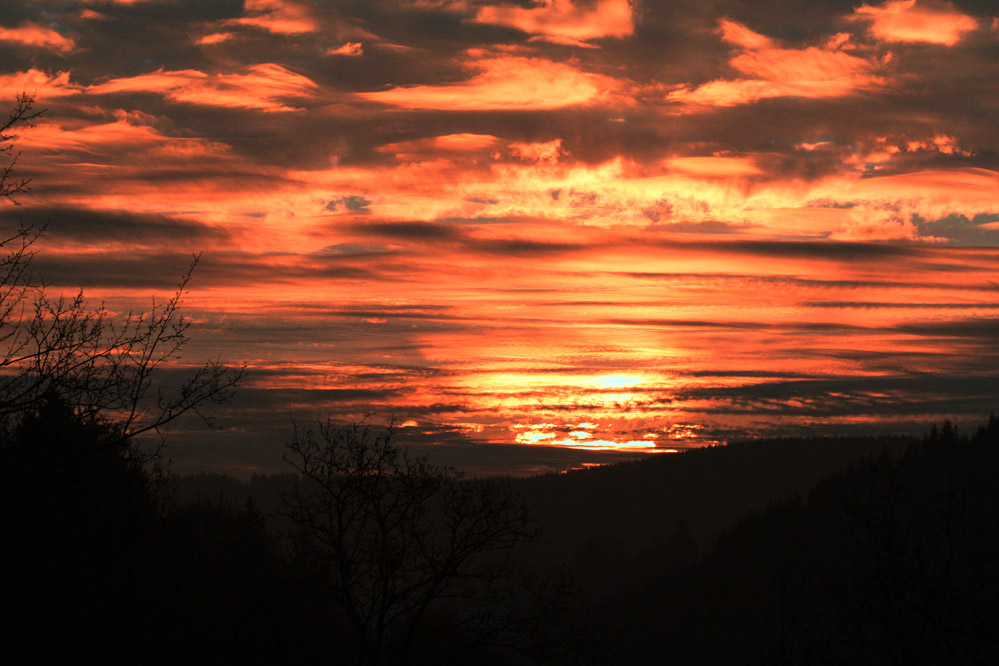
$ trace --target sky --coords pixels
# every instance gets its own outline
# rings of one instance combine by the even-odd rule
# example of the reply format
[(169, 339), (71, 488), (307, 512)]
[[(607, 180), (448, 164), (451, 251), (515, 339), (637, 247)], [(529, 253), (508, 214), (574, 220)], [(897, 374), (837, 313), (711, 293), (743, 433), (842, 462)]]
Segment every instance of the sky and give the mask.
[(788, 0), (0, 0), (0, 87), (10, 107), (17, 92), (31, 93), (45, 115), (16, 138), (19, 174), (32, 178), (32, 191), (0, 209), (0, 225), (48, 224), (33, 267), (55, 289), (76, 290), (120, 313), (168, 296), (197, 253), (201, 257), (184, 304), (193, 335), (183, 362), (216, 358), (248, 368), (238, 396), (219, 411), (217, 433), (181, 423), (169, 443), (176, 470), (277, 471), (293, 425), (327, 418), (396, 423), (398, 438), (475, 472), (530, 473), (769, 435), (921, 432), (946, 417), (971, 426), (999, 404), (999, 10), (993, 0), (792, 1)]

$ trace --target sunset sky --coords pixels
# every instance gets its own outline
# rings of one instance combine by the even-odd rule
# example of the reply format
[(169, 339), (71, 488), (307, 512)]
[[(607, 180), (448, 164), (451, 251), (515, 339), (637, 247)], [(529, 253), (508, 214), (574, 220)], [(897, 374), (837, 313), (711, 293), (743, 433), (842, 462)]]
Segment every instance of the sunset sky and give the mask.
[(471, 470), (528, 472), (770, 434), (922, 432), (928, 423), (947, 417), (971, 425), (999, 408), (999, 14), (995, 0), (792, 1), (788, 0), (0, 0), (0, 82), (9, 109), (17, 92), (33, 94), (45, 117), (18, 136), (19, 173), (32, 178), (33, 191), (0, 210), (4, 227), (49, 222), (34, 267), (59, 290), (78, 288), (118, 313), (167, 295), (198, 252), (202, 256), (185, 303), (194, 338), (185, 360), (247, 362), (247, 378), (236, 399), (218, 414), (224, 431), (178, 433), (169, 450), (180, 470), (277, 471), (293, 419), (394, 419), (404, 441), (434, 445)]

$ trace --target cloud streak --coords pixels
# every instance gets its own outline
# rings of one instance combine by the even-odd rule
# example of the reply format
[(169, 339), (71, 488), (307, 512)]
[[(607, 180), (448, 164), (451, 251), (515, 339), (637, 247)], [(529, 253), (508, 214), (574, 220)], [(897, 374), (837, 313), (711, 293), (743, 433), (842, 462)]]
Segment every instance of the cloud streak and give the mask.
[(272, 63), (250, 65), (244, 73), (219, 74), (211, 75), (195, 70), (166, 71), (162, 70), (126, 78), (113, 79), (105, 83), (89, 87), (85, 92), (92, 95), (103, 95), (135, 92), (160, 94), (175, 102), (213, 106), (259, 109), (266, 111), (291, 111), (294, 107), (283, 104), (280, 99), (310, 97), (316, 85), (306, 77), (294, 73), (280, 65)]

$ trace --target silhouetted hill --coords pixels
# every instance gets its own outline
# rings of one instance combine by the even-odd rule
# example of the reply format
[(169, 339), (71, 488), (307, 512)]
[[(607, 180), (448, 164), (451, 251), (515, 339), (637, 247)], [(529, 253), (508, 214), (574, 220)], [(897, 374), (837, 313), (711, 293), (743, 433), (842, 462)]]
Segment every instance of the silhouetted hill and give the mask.
[(588, 626), (603, 657), (630, 664), (735, 664), (993, 664), (999, 662), (999, 428), (995, 417), (971, 438), (961, 437), (948, 425), (900, 453), (885, 452), (823, 479), (804, 500), (782, 500), (746, 517), (724, 533), (706, 559), (697, 564), (647, 580), (641, 590), (621, 591), (593, 614), (611, 621)]
[[(719, 534), (751, 511), (764, 509), (772, 501), (805, 496), (821, 478), (882, 450), (899, 452), (915, 440), (897, 437), (824, 437), (757, 440), (654, 456), (611, 465), (510, 480), (534, 514), (544, 538), (527, 548), (526, 555), (542, 569), (551, 570), (566, 565), (588, 586), (608, 591), (639, 583), (668, 566), (691, 561), (707, 551)], [(246, 482), (221, 474), (199, 474), (174, 478), (174, 495), (180, 506), (203, 500), (234, 508), (241, 507), (249, 497), (276, 531), (285, 524), (277, 516), (281, 494), (294, 488), (294, 475), (255, 476)]]
[(708, 550), (720, 533), (750, 511), (763, 509), (769, 502), (807, 494), (822, 477), (845, 468), (848, 464), (886, 449), (899, 452), (914, 441), (907, 438), (855, 437), (851, 438), (787, 438), (751, 441), (656, 456), (631, 462), (516, 480), (514, 484), (534, 511), (545, 537), (534, 547), (534, 556), (554, 565), (564, 562), (591, 584), (609, 590), (641, 582), (671, 564), (683, 563)]
[[(517, 555), (540, 574), (565, 568), (576, 589), (562, 615), (544, 617), (545, 659), (496, 657), (495, 663), (650, 664), (991, 664), (999, 660), (999, 438), (999, 421), (994, 418), (968, 438), (946, 423), (923, 438), (801, 438), (752, 441), (559, 474), (509, 480), (531, 509), (543, 535), (538, 542), (521, 546)], [(339, 626), (305, 591), (316, 583), (284, 556), (291, 569), (264, 577), (280, 587), (239, 586), (239, 577), (211, 573), (225, 570), (225, 552), (257, 552), (247, 567), (269, 566), (265, 549), (236, 543), (262, 543), (253, 527), (257, 508), (265, 515), (279, 508), (281, 493), (296, 486), (295, 476), (255, 477), (247, 483), (219, 475), (197, 475), (174, 480), (178, 506), (202, 506), (192, 512), (175, 508), (180, 544), (193, 528), (220, 520), (215, 541), (193, 537), (208, 564), (169, 575), (167, 580), (203, 579), (178, 597), (177, 614), (197, 586), (215, 583), (212, 614), (224, 614), (227, 603), (240, 604), (240, 595), (255, 594), (294, 621), (274, 624), (261, 613), (252, 617), (262, 643), (303, 663), (313, 663), (336, 644), (336, 634), (296, 634), (297, 627)], [(283, 589), (297, 576), (296, 593), (289, 598), (268, 590)], [(282, 526), (271, 517), (271, 531)]]

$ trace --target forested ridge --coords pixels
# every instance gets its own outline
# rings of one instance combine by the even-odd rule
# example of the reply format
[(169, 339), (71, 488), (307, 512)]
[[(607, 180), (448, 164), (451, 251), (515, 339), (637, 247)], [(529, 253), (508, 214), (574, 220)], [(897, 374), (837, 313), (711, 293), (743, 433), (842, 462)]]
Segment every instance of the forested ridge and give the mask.
[[(389, 648), (379, 663), (780, 663), (797, 664), (994, 663), (999, 622), (999, 489), (999, 421), (995, 418), (966, 433), (946, 423), (920, 438), (784, 439), (748, 442), (566, 473), (507, 480), (529, 511), (539, 537), (516, 544), (505, 590), (547, 580), (550, 604), (541, 608), (542, 595), (515, 594), (522, 620), (489, 641), (477, 642), (454, 604), (446, 604), (425, 619), (424, 633), (400, 662)], [(238, 663), (358, 663), (350, 624), (322, 592), (323, 582), (295, 547), (293, 524), (281, 515), (282, 497), (301, 483), (293, 474), (242, 481), (214, 474), (172, 478), (173, 500), (159, 510), (122, 471), (118, 488), (105, 473), (100, 495), (82, 481), (46, 472), (40, 459), (32, 478), (7, 458), (5, 516), (19, 519), (15, 596), (26, 611), (14, 636), (38, 635), (56, 622), (73, 642), (40, 643), (50, 649), (62, 644), (69, 653), (125, 650), (146, 662), (184, 657)], [(453, 654), (449, 648), (465, 641), (469, 648)], [(127, 513), (107, 510), (116, 505), (132, 507)], [(48, 617), (46, 626), (27, 618)]]

